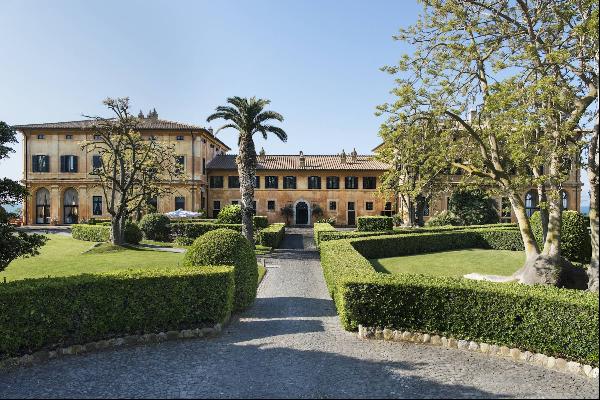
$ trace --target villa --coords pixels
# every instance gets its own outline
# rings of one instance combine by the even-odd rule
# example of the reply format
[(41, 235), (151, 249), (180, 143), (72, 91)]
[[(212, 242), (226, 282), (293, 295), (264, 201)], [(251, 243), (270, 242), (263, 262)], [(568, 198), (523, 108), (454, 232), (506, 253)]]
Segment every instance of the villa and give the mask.
[[(337, 225), (355, 225), (357, 216), (405, 214), (401, 202), (381, 196), (378, 191), (382, 174), (389, 166), (376, 159), (374, 155), (360, 155), (355, 152), (324, 155), (304, 155), (302, 151), (295, 155), (271, 155), (262, 150), (258, 156), (257, 175), (255, 189), (255, 208), (258, 215), (266, 215), (271, 223), (286, 221), (280, 210), (287, 206), (294, 211), (288, 222), (297, 225), (310, 225), (320, 216), (334, 219)], [(94, 139), (91, 120), (34, 124), (14, 126), (23, 136), (24, 183), (31, 194), (23, 204), (23, 225), (46, 224), (68, 225), (92, 218), (109, 218), (103, 196), (96, 177), (92, 173), (101, 157), (81, 150), (79, 142)], [(214, 136), (211, 130), (200, 126), (148, 117), (141, 120), (139, 130), (144, 137), (174, 144), (178, 160), (186, 175), (186, 179), (176, 183), (171, 195), (149, 200), (160, 213), (181, 209), (197, 211), (204, 210), (209, 217), (216, 217), (223, 206), (240, 203), (239, 180), (234, 155), (226, 154), (231, 148)], [(578, 168), (572, 168), (569, 178), (563, 185), (563, 208), (579, 210), (582, 186)], [(425, 210), (425, 221), (436, 212), (447, 209), (450, 192), (432, 200)], [(516, 221), (506, 198), (499, 197), (496, 201), (501, 206), (500, 217), (503, 222)], [(539, 207), (535, 187), (522, 194), (529, 214)], [(462, 178), (459, 174), (451, 178), (457, 182)]]

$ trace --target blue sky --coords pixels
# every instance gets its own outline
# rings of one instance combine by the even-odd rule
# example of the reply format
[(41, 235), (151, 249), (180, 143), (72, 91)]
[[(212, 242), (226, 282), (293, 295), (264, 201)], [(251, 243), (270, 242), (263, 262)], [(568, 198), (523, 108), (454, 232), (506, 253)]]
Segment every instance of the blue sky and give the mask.
[[(255, 96), (272, 99), (271, 108), (283, 114), (286, 119), (282, 125), (290, 137), (286, 144), (273, 137), (266, 142), (257, 138), (257, 147), (263, 146), (268, 153), (335, 153), (355, 147), (359, 153), (367, 153), (378, 144), (377, 132), (381, 119), (374, 116), (375, 106), (388, 100), (393, 79), (378, 69), (383, 65), (394, 64), (407, 49), (391, 38), (400, 27), (415, 23), (421, 6), (412, 1), (384, 0), (356, 1), (277, 0), (231, 1), (47, 1), (1, 0), (0, 53), (2, 57), (0, 80), (0, 119), (12, 124), (77, 120), (84, 114), (103, 114), (102, 98), (130, 96), (134, 110), (156, 108), (161, 118), (209, 126), (205, 118), (230, 95)], [(22, 155), (20, 145), (16, 154), (0, 163), (0, 175), (18, 179), (22, 174)], [(219, 137), (232, 147), (236, 144), (234, 133), (224, 132)]]

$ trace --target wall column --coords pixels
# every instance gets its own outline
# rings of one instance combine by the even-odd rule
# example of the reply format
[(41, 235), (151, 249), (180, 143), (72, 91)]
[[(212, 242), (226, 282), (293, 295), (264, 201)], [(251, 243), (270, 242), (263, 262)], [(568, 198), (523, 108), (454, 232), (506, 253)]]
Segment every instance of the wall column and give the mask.
[(60, 189), (58, 185), (50, 185), (50, 205), (51, 223), (56, 220), (58, 224), (62, 224), (62, 206), (63, 202), (61, 198), (61, 194)]

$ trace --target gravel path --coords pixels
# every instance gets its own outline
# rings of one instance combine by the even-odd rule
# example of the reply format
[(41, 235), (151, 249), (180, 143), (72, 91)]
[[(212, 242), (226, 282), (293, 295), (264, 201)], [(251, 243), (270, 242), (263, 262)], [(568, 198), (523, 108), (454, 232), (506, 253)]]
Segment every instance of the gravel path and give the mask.
[(399, 397), (552, 397), (556, 398), (583, 397), (598, 398), (598, 382), (464, 351), (422, 345), (359, 340), (354, 334), (342, 330), (323, 280), (318, 258), (308, 231), (290, 229), (282, 248), (267, 260), (268, 272), (261, 285), (255, 305), (229, 326), (221, 337), (210, 340), (189, 340), (134, 347), (69, 357), (0, 375), (0, 397), (274, 397), (278, 398), (317, 397)]

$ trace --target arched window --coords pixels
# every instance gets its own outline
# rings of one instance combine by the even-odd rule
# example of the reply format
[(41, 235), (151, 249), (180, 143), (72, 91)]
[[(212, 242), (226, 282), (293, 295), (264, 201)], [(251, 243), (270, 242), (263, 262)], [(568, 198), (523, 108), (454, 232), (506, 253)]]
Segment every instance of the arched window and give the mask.
[(525, 208), (527, 216), (531, 217), (534, 212), (538, 210), (539, 210), (539, 202), (537, 192), (534, 190), (529, 190), (525, 196)]
[(35, 198), (36, 198), (36, 224), (50, 224), (50, 195), (49, 191), (45, 188), (41, 188), (37, 190)]
[(76, 190), (72, 188), (68, 188), (64, 193), (64, 203), (63, 201), (64, 209), (63, 220), (65, 224), (74, 224), (78, 222), (78, 194)]
[(569, 201), (568, 194), (566, 191), (562, 190), (561, 192), (562, 208), (564, 210), (568, 210), (569, 205)]

